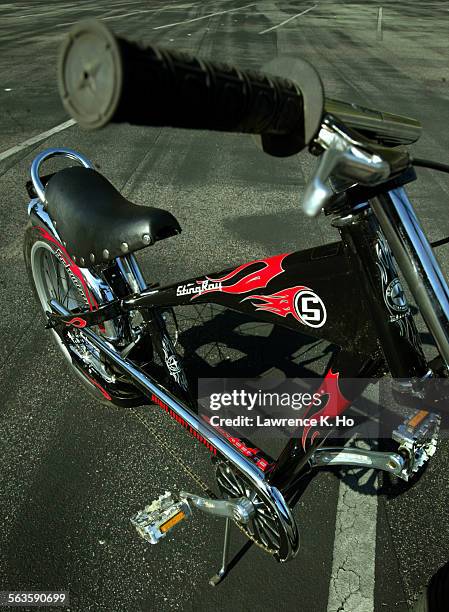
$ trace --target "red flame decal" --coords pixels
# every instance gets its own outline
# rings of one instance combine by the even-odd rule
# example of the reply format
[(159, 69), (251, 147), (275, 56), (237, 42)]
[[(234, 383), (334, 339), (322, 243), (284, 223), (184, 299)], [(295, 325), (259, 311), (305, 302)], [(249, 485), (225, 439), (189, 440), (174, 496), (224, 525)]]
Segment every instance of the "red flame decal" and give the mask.
[[(352, 402), (343, 396), (339, 387), (339, 372), (333, 372), (331, 367), (326, 374), (319, 388), (316, 392), (317, 393), (328, 396), (328, 400), (325, 406), (312, 417), (318, 420), (322, 417), (327, 417), (334, 418), (343, 413)], [(310, 425), (304, 428), (302, 438), (302, 444), (304, 451), (305, 449), (306, 441), (309, 433), (312, 428)], [(313, 442), (319, 434), (319, 431), (314, 431), (311, 441)], [(304, 415), (305, 417), (307, 415), (308, 409)]]
[[(283, 260), (287, 257), (288, 253), (278, 255), (265, 259), (256, 260), (242, 265), (238, 267), (226, 275), (220, 278), (216, 278), (206, 277), (207, 280), (214, 283), (226, 283), (233, 280), (243, 271), (256, 264), (262, 264), (261, 268), (248, 274), (239, 280), (231, 284), (223, 286), (220, 289), (216, 288), (206, 289), (193, 296), (192, 300), (207, 293), (218, 292), (233, 294), (241, 294), (258, 289), (266, 288), (269, 282), (284, 271), (282, 264)], [(196, 282), (201, 285), (201, 279)]]
[(267, 311), (280, 316), (286, 317), (290, 314), (297, 320), (304, 324), (304, 322), (302, 318), (295, 308), (295, 297), (301, 292), (305, 290), (310, 291), (306, 286), (294, 286), (296, 287), (287, 288), (271, 295), (252, 295), (243, 299), (246, 300), (260, 300), (263, 304), (253, 304), (257, 311)]
[(70, 320), (71, 321), (66, 322), (66, 325), (71, 325), (78, 328), (82, 328), (86, 327), (87, 324), (85, 320), (79, 317), (75, 317)]

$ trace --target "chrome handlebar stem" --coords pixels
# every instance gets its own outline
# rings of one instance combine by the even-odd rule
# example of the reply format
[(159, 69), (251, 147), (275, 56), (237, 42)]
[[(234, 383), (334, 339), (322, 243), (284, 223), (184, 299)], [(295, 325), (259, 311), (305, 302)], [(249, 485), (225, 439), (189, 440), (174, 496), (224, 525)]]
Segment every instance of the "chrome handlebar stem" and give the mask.
[(320, 131), (314, 143), (326, 151), (321, 155), (318, 167), (312, 179), (307, 186), (304, 198), (303, 209), (306, 215), (310, 217), (315, 217), (325, 208), (327, 203), (333, 194), (329, 182), (330, 176), (335, 175), (343, 179), (349, 179), (354, 183), (370, 186), (387, 179), (390, 175), (391, 170), (389, 164), (377, 154), (369, 151), (367, 147), (357, 141), (338, 124), (334, 122), (329, 115), (324, 121)]

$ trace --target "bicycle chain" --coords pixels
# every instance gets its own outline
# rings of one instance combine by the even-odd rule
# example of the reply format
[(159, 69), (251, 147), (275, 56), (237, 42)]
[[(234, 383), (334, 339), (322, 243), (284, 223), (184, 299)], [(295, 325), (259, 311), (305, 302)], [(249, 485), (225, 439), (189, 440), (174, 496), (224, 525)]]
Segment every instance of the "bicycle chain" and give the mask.
[(196, 482), (207, 496), (213, 499), (217, 499), (217, 497), (213, 491), (209, 488), (207, 484), (203, 482), (199, 476), (195, 474), (192, 470), (175, 452), (165, 441), (146, 419), (145, 419), (133, 408), (129, 409), (166, 451), (174, 458), (176, 462), (184, 471), (186, 473)]
[[(216, 495), (208, 486), (176, 453), (165, 441), (151, 424), (140, 414), (134, 408), (130, 408), (130, 410), (135, 416), (160, 444), (173, 458), (182, 469), (202, 490), (207, 496), (213, 499), (218, 499)], [(244, 534), (248, 538), (257, 546), (269, 554), (274, 555), (277, 551), (264, 545), (255, 539), (239, 522), (232, 519), (234, 523)]]

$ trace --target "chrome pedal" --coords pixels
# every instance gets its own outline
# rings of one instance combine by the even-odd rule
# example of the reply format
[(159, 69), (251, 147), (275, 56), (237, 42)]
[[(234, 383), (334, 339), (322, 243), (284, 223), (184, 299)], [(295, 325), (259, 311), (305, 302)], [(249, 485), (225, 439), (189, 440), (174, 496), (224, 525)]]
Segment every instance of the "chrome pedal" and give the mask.
[(183, 499), (176, 501), (170, 492), (166, 491), (164, 494), (136, 514), (131, 520), (132, 523), (141, 537), (152, 544), (157, 544), (176, 526), (181, 522), (191, 516), (191, 511), (188, 502)]
[(399, 444), (399, 453), (407, 455), (408, 460), (401, 476), (404, 480), (408, 480), (408, 478), (412, 473), (416, 473), (435, 453), (437, 445), (439, 428), (441, 419), (438, 414), (429, 412), (424, 410), (417, 410), (413, 415), (395, 429), (392, 434), (392, 438)]

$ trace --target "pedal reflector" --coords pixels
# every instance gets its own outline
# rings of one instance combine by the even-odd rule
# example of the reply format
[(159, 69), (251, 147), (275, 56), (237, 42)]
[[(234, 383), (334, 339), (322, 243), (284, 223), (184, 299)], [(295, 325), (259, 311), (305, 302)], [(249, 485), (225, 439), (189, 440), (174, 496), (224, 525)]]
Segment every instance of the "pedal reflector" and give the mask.
[(185, 513), (183, 511), (179, 511), (178, 513), (165, 523), (160, 526), (160, 532), (165, 533), (181, 521), (186, 517)]
[(429, 415), (429, 412), (424, 410), (420, 410), (411, 418), (406, 422), (406, 425), (409, 430), (412, 431)]

